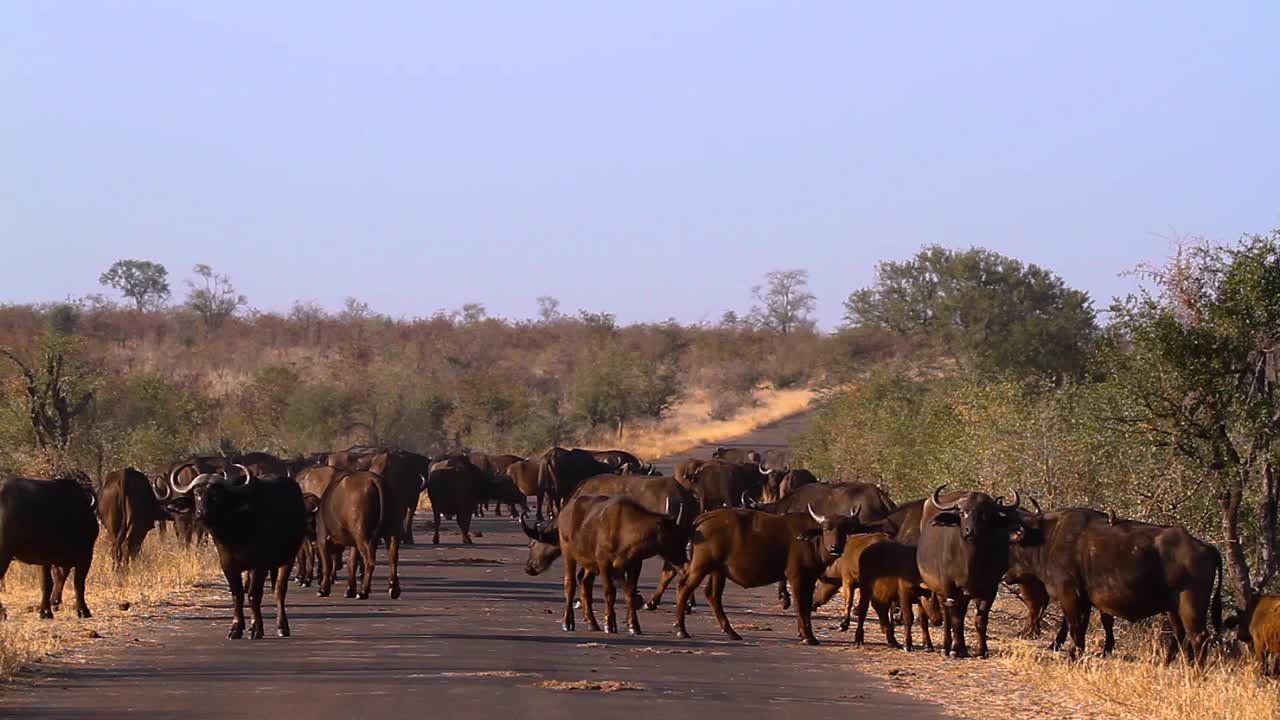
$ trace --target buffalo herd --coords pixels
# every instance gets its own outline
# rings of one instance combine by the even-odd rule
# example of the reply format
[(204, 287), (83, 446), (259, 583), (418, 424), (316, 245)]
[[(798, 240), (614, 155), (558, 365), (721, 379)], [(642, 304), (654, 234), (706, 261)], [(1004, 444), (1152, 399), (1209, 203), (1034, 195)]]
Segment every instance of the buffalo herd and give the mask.
[[(107, 473), (95, 487), (87, 478), (0, 480), (0, 581), (12, 560), (42, 567), (40, 618), (51, 618), (68, 575), (74, 577), (77, 615), (90, 617), (84, 589), (101, 526), (116, 566), (126, 570), (152, 528), (171, 529), (184, 545), (213, 543), (234, 601), (230, 638), (243, 637), (247, 594), (250, 638), (263, 637), (262, 598), (269, 579), (276, 602), (277, 635), (290, 635), (285, 600), (290, 578), (326, 597), (345, 564), (348, 598), (369, 598), (380, 546), (385, 548), (389, 597), (400, 597), (400, 546), (414, 544), (413, 519), (423, 492), (430, 498), (433, 543), (439, 544), (442, 519), (456, 522), (464, 544), (473, 543), (472, 518), (487, 511), (515, 516), (529, 539), (527, 573), (545, 573), (559, 558), (564, 572), (563, 630), (575, 629), (575, 599), (589, 628), (599, 630), (592, 594), (597, 577), (604, 588), (604, 632), (618, 632), (615, 603), (621, 585), (628, 632), (640, 634), (639, 608), (655, 609), (676, 580), (676, 637), (689, 637), (684, 620), (699, 585), (724, 635), (739, 640), (722, 605), (726, 580), (745, 588), (776, 584), (782, 608), (794, 607), (798, 639), (816, 645), (811, 612), (840, 592), (845, 598), (840, 628), (848, 631), (856, 613), (855, 645), (863, 643), (867, 609), (873, 606), (888, 644), (913, 649), (917, 622), (924, 648), (934, 650), (930, 627), (941, 627), (942, 653), (954, 657), (988, 655), (988, 617), (1001, 585), (1015, 589), (1028, 611), (1022, 635), (1039, 634), (1047, 605), (1058, 603), (1063, 617), (1052, 646), (1078, 657), (1095, 607), (1105, 632), (1104, 655), (1114, 650), (1113, 621), (1161, 618), (1173, 635), (1168, 655), (1199, 663), (1224, 628), (1234, 626), (1268, 674), (1280, 673), (1280, 596), (1260, 596), (1224, 622), (1221, 597), (1223, 565), (1219, 550), (1179, 527), (1155, 525), (1081, 507), (1044, 512), (1035, 500), (1013, 489), (1008, 497), (940, 488), (901, 505), (874, 483), (822, 481), (783, 451), (717, 447), (709, 459), (685, 459), (667, 477), (629, 452), (555, 447), (534, 458), (461, 451), (430, 457), (398, 448), (360, 446), (285, 460), (262, 452), (184, 458), (149, 475), (132, 468)], [(664, 567), (658, 586), (646, 601), (638, 588), (642, 564), (653, 557)], [(973, 605), (975, 647), (966, 642), (966, 618)]]

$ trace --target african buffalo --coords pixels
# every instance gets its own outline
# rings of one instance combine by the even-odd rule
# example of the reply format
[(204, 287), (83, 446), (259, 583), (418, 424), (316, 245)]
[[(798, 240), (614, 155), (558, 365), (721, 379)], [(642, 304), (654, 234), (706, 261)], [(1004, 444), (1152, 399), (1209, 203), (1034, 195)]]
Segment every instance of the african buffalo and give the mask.
[(155, 525), (166, 518), (163, 508), (158, 501), (151, 481), (141, 472), (131, 467), (108, 473), (103, 479), (98, 491), (96, 507), (98, 516), (110, 539), (112, 559), (117, 567), (127, 565), (140, 551), (146, 536)]
[(929, 631), (929, 621), (932, 615), (940, 622), (941, 612), (937, 604), (928, 602), (932, 594), (923, 587), (918, 568), (916, 546), (887, 539), (872, 544), (865, 548), (859, 557), (859, 599), (854, 644), (864, 643), (864, 626), (868, 605), (874, 606), (887, 643), (894, 648), (901, 648), (895, 637), (891, 615), (891, 607), (895, 602), (901, 612), (906, 642), (905, 649), (909, 652), (914, 649), (911, 627), (913, 623), (913, 605), (918, 604), (920, 612), (920, 625), (926, 649), (931, 652), (934, 648)]
[(470, 524), (476, 503), (475, 498), (476, 486), (484, 482), (483, 475), (465, 455), (454, 455), (435, 462), (430, 466), (426, 484), (426, 488), (431, 504), (434, 527), (433, 544), (440, 544), (440, 526), (442, 515), (453, 515), (461, 531), (463, 544), (473, 544), (470, 532)]
[(742, 505), (744, 495), (754, 495), (763, 483), (764, 479), (755, 466), (717, 460), (713, 460), (692, 468), (686, 468), (684, 477), (687, 484), (700, 501), (702, 511), (706, 512), (723, 507), (738, 507)]
[(628, 497), (618, 496), (577, 495), (564, 505), (562, 513), (556, 518), (557, 532), (554, 539), (545, 528), (530, 528), (522, 516), (522, 525), (531, 539), (530, 560), (525, 569), (533, 575), (545, 569), (557, 554), (545, 547), (558, 538), (559, 555), (564, 559), (564, 587), (565, 605), (562, 628), (567, 631), (574, 630), (573, 603), (580, 567), (583, 572), (580, 591), (585, 620), (594, 632), (600, 629), (592, 607), (592, 585), (596, 576), (602, 577), (605, 596), (606, 633), (617, 633), (615, 609), (616, 591), (615, 576), (623, 579), (626, 598), (627, 626), (632, 635), (641, 633), (637, 615), (636, 588), (643, 561), (656, 554), (672, 565), (683, 565), (687, 560), (685, 550), (689, 534), (679, 515), (652, 512)]
[(724, 633), (734, 640), (742, 639), (730, 625), (721, 603), (726, 579), (732, 580), (741, 587), (750, 588), (787, 580), (795, 590), (798, 632), (804, 644), (818, 644), (812, 630), (811, 613), (815, 583), (826, 567), (844, 551), (848, 535), (865, 531), (858, 520), (856, 507), (849, 515), (827, 517), (812, 511), (779, 515), (744, 509), (722, 508), (700, 516), (693, 525), (692, 553), (678, 592), (675, 623), (678, 637), (688, 638), (684, 620), (689, 596), (705, 578), (708, 582), (705, 594)]
[(560, 447), (553, 447), (546, 451), (541, 458), (539, 470), (538, 488), (547, 498), (552, 508), (558, 510), (560, 504), (570, 497), (582, 481), (599, 474), (617, 473), (618, 469), (608, 463), (597, 460), (590, 451), (581, 449), (567, 449)]
[(940, 486), (926, 501), (923, 511), (917, 553), (917, 565), (923, 582), (944, 604), (944, 653), (958, 657), (969, 656), (964, 636), (964, 620), (970, 600), (976, 601), (977, 656), (987, 656), (987, 628), (990, 609), (1009, 563), (1009, 543), (1021, 541), (1023, 531), (1018, 512), (1020, 501), (1016, 491), (1012, 505), (1006, 505), (982, 492), (954, 492), (942, 497)]
[[(51, 620), (55, 596), (60, 601), (63, 582), (71, 570), (75, 570), (74, 582), (78, 617), (89, 618), (91, 613), (85, 601), (85, 582), (93, 560), (93, 547), (100, 530), (93, 509), (95, 502), (93, 494), (74, 479), (66, 478), (50, 480), (13, 478), (0, 481), (0, 583), (14, 558), (25, 564), (41, 566), (42, 586), (39, 618)], [(0, 621), (7, 616), (0, 604)], [(55, 579), (54, 568), (60, 571)]]
[(414, 545), (413, 520), (431, 463), (431, 458), (412, 452), (398, 449), (392, 449), (373, 455), (366, 469), (376, 473), (383, 479), (386, 492), (386, 506), (384, 512), (393, 524), (400, 528), (399, 533), (402, 544)]
[(536, 518), (539, 522), (544, 518), (543, 509), (544, 494), (539, 486), (540, 460), (530, 460), (517, 461), (511, 464), (506, 468), (506, 475), (511, 478), (520, 493), (526, 497), (533, 496), (536, 501)]
[[(323, 572), (318, 596), (328, 596), (337, 571), (337, 561), (345, 547), (353, 547), (346, 597), (369, 598), (376, 559), (378, 539), (386, 541), (390, 569), (389, 592), (391, 598), (398, 598), (401, 592), (398, 574), (399, 524), (394, 517), (385, 514), (387, 492), (383, 479), (374, 472), (358, 471), (345, 474), (329, 486), (321, 500), (316, 519), (316, 536), (320, 547)], [(362, 571), (363, 575), (358, 593), (355, 576)]]
[(238, 466), (238, 480), (232, 480), (227, 473), (201, 473), (187, 483), (178, 483), (176, 470), (170, 477), (170, 493), (162, 498), (173, 512), (192, 513), (208, 529), (218, 551), (220, 563), (234, 600), (234, 618), (228, 637), (234, 639), (243, 637), (245, 589), (241, 573), (248, 571), (250, 576), (249, 597), (253, 618), (249, 633), (252, 640), (263, 637), (261, 602), (267, 573), (272, 573), (277, 609), (277, 634), (286, 638), (290, 633), (285, 604), (289, 575), (305, 532), (306, 512), (301, 490), (297, 483), (284, 477), (254, 477), (246, 467)]
[[(1032, 579), (1040, 582), (1051, 598), (1061, 604), (1073, 644), (1072, 656), (1083, 651), (1089, 616), (1094, 606), (1103, 614), (1108, 631), (1112, 616), (1133, 621), (1164, 613), (1168, 618), (1178, 643), (1189, 658), (1201, 660), (1210, 637), (1207, 627), (1211, 620), (1215, 633), (1221, 626), (1221, 556), (1215, 547), (1193, 537), (1184, 528), (1117, 519), (1111, 515), (1088, 509), (1070, 509), (1043, 514), (1023, 514), (1020, 524), (1026, 528), (1020, 543), (1009, 548), (1007, 579), (1012, 583)], [(1104, 654), (1112, 650), (1115, 642), (1109, 631)]]
[(753, 450), (744, 448), (726, 448), (722, 446), (717, 448), (712, 453), (711, 458), (721, 460), (728, 462), (760, 465), (762, 460), (761, 455), (757, 452)]
[(1266, 594), (1253, 597), (1245, 613), (1231, 622), (1238, 623), (1238, 639), (1250, 648), (1259, 668), (1259, 672), (1266, 676), (1280, 675), (1280, 595)]
[(859, 586), (859, 559), (863, 551), (870, 545), (888, 538), (884, 533), (868, 533), (850, 537), (842, 554), (826, 568), (818, 580), (813, 601), (814, 608), (824, 605), (839, 591), (843, 594), (844, 601), (843, 616), (839, 627), (841, 631), (847, 631), (851, 622), (855, 593)]
[(801, 468), (787, 470), (761, 471), (766, 479), (760, 494), (760, 499), (764, 502), (774, 502), (803, 486), (819, 482), (817, 477), (811, 471)]

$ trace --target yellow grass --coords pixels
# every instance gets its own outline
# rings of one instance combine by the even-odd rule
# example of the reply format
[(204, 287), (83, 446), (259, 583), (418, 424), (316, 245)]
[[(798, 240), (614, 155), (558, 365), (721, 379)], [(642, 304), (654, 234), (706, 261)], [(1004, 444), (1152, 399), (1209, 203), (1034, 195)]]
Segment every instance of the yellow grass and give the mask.
[(87, 580), (86, 601), (94, 616), (89, 619), (76, 618), (73, 582), (69, 577), (64, 588), (62, 606), (55, 611), (55, 620), (40, 620), (36, 611), (40, 601), (40, 568), (15, 562), (9, 567), (0, 596), (9, 618), (0, 623), (0, 677), (9, 677), (26, 665), (67, 649), (122, 634), (131, 626), (143, 622), (142, 617), (178, 594), (191, 594), (195, 585), (221, 579), (216, 553), (211, 546), (183, 549), (170, 534), (163, 539), (152, 531), (128, 573), (113, 570), (106, 540), (100, 537), (95, 547), (95, 558)]
[(638, 427), (625, 433), (621, 445), (640, 457), (649, 460), (682, 452), (699, 445), (720, 443), (736, 438), (762, 426), (806, 410), (817, 393), (811, 389), (763, 389), (756, 392), (757, 405), (742, 410), (733, 417), (723, 421), (711, 420), (708, 414), (712, 404), (707, 392), (700, 391), (674, 408), (663, 422), (655, 426)]

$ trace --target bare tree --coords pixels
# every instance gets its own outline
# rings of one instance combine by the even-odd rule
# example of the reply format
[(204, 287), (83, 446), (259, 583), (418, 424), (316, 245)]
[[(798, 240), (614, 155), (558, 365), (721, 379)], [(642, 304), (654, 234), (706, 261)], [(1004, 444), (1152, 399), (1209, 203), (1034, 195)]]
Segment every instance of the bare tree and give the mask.
[(221, 326), (225, 319), (231, 316), (241, 307), (247, 305), (247, 298), (242, 294), (238, 294), (227, 275), (215, 273), (209, 264), (197, 264), (192, 271), (201, 279), (198, 281), (188, 280), (187, 284), (190, 290), (187, 300), (188, 307), (202, 316), (207, 328), (215, 329)]
[(541, 296), (537, 298), (539, 320), (542, 322), (547, 323), (553, 322), (563, 317), (559, 310), (560, 302), (557, 298), (550, 296)]
[(752, 294), (758, 304), (752, 307), (749, 318), (755, 326), (786, 336), (797, 330), (814, 328), (815, 322), (811, 316), (816, 307), (816, 298), (808, 289), (808, 271), (801, 269), (771, 271), (766, 276), (766, 285), (752, 287)]

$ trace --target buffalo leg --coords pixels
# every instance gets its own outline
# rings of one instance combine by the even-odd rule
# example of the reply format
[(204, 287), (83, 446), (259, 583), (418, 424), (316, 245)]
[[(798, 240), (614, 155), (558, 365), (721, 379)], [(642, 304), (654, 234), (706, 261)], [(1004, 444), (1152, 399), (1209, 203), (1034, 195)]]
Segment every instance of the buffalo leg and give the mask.
[(375, 537), (372, 542), (365, 540), (359, 544), (354, 552), (358, 551), (362, 562), (364, 566), (362, 575), (361, 584), (357, 597), (363, 600), (370, 596), (373, 577), (376, 564), (376, 553), (377, 541)]
[(978, 598), (975, 610), (976, 615), (975, 622), (975, 628), (978, 638), (977, 652), (976, 656), (980, 658), (986, 658), (988, 655), (988, 626), (990, 610), (993, 604), (994, 598)]
[(839, 627), (842, 632), (847, 632), (850, 626), (852, 609), (854, 604), (854, 585), (846, 578), (842, 583), (841, 591), (844, 597), (844, 601), (843, 616)]
[(872, 601), (872, 606), (876, 612), (878, 617), (878, 621), (886, 639), (886, 643), (891, 647), (898, 649), (902, 647), (896, 638), (892, 616), (892, 612), (891, 603)]
[(1115, 618), (1111, 615), (1100, 611), (1100, 621), (1104, 631), (1104, 643), (1102, 652), (1104, 656), (1110, 655), (1113, 651), (1115, 646), (1114, 627)]
[(233, 599), (233, 622), (228, 634), (229, 639), (242, 639), (245, 626), (244, 609), (244, 586), (240, 572), (229, 568), (224, 570), (224, 574), (227, 580)]
[(1091, 607), (1088, 601), (1073, 592), (1063, 593), (1061, 600), (1061, 604), (1070, 635), (1072, 646), (1069, 654), (1073, 659), (1083, 654), (1085, 649), (1085, 640)]
[(340, 559), (341, 547), (325, 542), (319, 546), (319, 554), (321, 562), (321, 567), (319, 581), (319, 586), (317, 594), (320, 597), (328, 597), (331, 591), (332, 586), (336, 579), (338, 560)]
[(357, 581), (357, 577), (361, 574), (363, 566), (363, 561), (361, 556), (357, 549), (353, 548), (351, 554), (351, 561), (349, 569), (347, 588), (344, 597), (349, 598), (357, 598), (357, 591), (356, 587)]
[(562, 625), (563, 630), (572, 632), (575, 628), (575, 621), (573, 611), (573, 603), (577, 582), (577, 570), (576, 563), (566, 555), (564, 561), (564, 580), (563, 584), (565, 603)]
[(798, 632), (802, 643), (806, 645), (817, 645), (818, 641), (813, 633), (811, 613), (812, 615), (814, 588), (816, 581), (810, 578), (802, 580), (798, 583), (792, 582), (797, 616)]
[(950, 648), (952, 657), (965, 658), (969, 656), (964, 634), (964, 623), (969, 602), (968, 598), (963, 597), (954, 599), (948, 613), (951, 639)]
[(781, 580), (778, 585), (778, 597), (782, 609), (785, 610), (790, 609), (792, 602), (791, 594), (788, 591), (788, 585), (787, 580)]
[(251, 573), (251, 584), (249, 590), (249, 599), (252, 618), (249, 629), (251, 640), (261, 639), (264, 635), (263, 622), (261, 607), (267, 571), (260, 569), (253, 569)]
[(1043, 633), (1043, 617), (1050, 598), (1043, 584), (1037, 581), (1020, 583), (1018, 595), (1027, 608), (1027, 621), (1023, 628), (1018, 632), (1017, 636), (1024, 639), (1038, 637)]
[(41, 602), (39, 610), (39, 618), (44, 619), (52, 619), (53, 615), (51, 604), (51, 596), (54, 583), (52, 575), (52, 569), (50, 565), (43, 565), (41, 568)]
[(596, 575), (593, 571), (584, 570), (580, 581), (579, 590), (585, 623), (587, 622), (589, 631), (599, 632), (601, 628), (594, 613), (593, 598), (594, 583)]
[(934, 651), (934, 646), (931, 638), (930, 631), (929, 613), (925, 598), (919, 598), (920, 627), (926, 650), (931, 653)]
[(732, 628), (722, 605), (722, 598), (725, 586), (725, 575), (723, 570), (716, 570), (709, 574), (705, 591), (706, 597), (723, 632), (732, 640), (742, 640), (741, 636)]
[(456, 519), (462, 535), (462, 543), (468, 545), (472, 545), (473, 543), (470, 531), (471, 518), (471, 510), (467, 508), (463, 508), (459, 512)]
[(441, 514), (433, 502), (432, 510), (433, 516), (433, 527), (434, 531), (433, 538), (433, 545), (438, 545), (440, 541), (440, 532)]
[[(605, 632), (609, 634), (617, 634), (617, 626), (615, 610), (616, 596), (616, 584), (612, 574), (606, 565), (605, 570), (600, 576), (603, 582), (605, 609)], [(632, 605), (633, 599), (629, 597), (627, 601), (628, 606)]]
[(285, 601), (288, 589), (288, 580), (292, 567), (286, 564), (275, 569), (274, 595), (277, 607), (277, 635), (282, 638), (291, 636), (286, 610)]
[(390, 573), (389, 586), (389, 594), (392, 599), (398, 599), (401, 594), (401, 588), (398, 570), (398, 557), (399, 553), (400, 539), (393, 535), (386, 538), (389, 569)]
[(677, 571), (675, 567), (668, 562), (664, 562), (662, 571), (658, 585), (650, 599), (644, 605), (645, 609), (650, 611), (654, 610), (658, 607), (662, 597), (671, 582), (677, 575)]
[(700, 567), (696, 569), (692, 560), (687, 567), (685, 574), (678, 585), (675, 616), (676, 637), (681, 638), (689, 638), (685, 625), (685, 618), (688, 602), (693, 593), (705, 577), (705, 573)]
[(92, 552), (90, 551), (75, 565), (74, 585), (77, 607), (77, 616), (81, 618), (90, 618), (92, 615), (85, 599), (85, 591), (87, 578), (92, 562)]
[(641, 631), (637, 611), (640, 604), (637, 589), (642, 563), (637, 562), (625, 570), (625, 591), (628, 597), (627, 610), (627, 623), (630, 635), (640, 635)]
[(1066, 641), (1069, 631), (1069, 625), (1065, 612), (1060, 622), (1059, 627), (1054, 639), (1050, 645), (1050, 649), (1054, 651), (1059, 651)]
[(62, 604), (62, 598), (66, 580), (72, 568), (55, 565), (51, 567), (51, 571), (53, 584), (50, 600), (51, 607), (60, 608)]
[[(12, 560), (12, 554), (4, 551), (0, 551), (0, 587), (3, 587), (3, 581)], [(7, 612), (0, 603), (0, 621), (7, 619)]]
[(911, 652), (915, 649), (912, 636), (912, 627), (914, 619), (913, 608), (914, 603), (910, 588), (899, 581), (898, 603), (902, 618), (903, 631), (905, 635), (905, 647), (906, 651)]
[(858, 645), (864, 644), (865, 640), (864, 630), (865, 620), (870, 602), (871, 594), (868, 587), (862, 587), (859, 594), (859, 598), (857, 606), (857, 623), (854, 637), (853, 644)]

